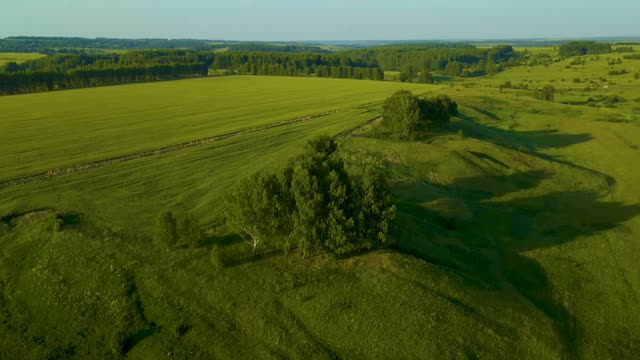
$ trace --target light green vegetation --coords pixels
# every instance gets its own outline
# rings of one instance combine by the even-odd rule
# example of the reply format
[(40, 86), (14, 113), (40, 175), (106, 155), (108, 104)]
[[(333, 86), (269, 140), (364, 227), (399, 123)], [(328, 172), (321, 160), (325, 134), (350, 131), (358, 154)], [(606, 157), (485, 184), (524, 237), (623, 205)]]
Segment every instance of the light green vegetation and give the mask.
[(36, 53), (0, 53), (0, 67), (7, 63), (12, 62), (21, 63), (30, 60), (36, 59), (45, 55), (40, 54)]
[(60, 168), (80, 165), (94, 161), (214, 136), (338, 110), (348, 109), (372, 102), (379, 102), (398, 89), (405, 87), (420, 93), (432, 91), (438, 87), (419, 85), (406, 85), (373, 81), (361, 83), (343, 80), (290, 78), (284, 77), (217, 77), (194, 80), (120, 86), (6, 97), (0, 97), (0, 181)]
[[(548, 83), (556, 88), (555, 101), (561, 103), (567, 103), (573, 105), (588, 105), (590, 98), (593, 106), (611, 108), (600, 112), (602, 121), (631, 121), (640, 119), (640, 80), (634, 79), (634, 74), (640, 73), (640, 60), (623, 59), (625, 52), (599, 55), (589, 55), (571, 58), (547, 66), (541, 65), (530, 67), (516, 67), (492, 76), (480, 79), (472, 79), (460, 83), (466, 86), (482, 87), (487, 86), (498, 87), (508, 81), (513, 85), (527, 85), (529, 90), (511, 90), (505, 89), (505, 92), (514, 95), (528, 97), (533, 89), (542, 87)], [(627, 74), (617, 75), (608, 75), (611, 70), (617, 71), (626, 70)], [(584, 60), (584, 65), (571, 65), (577, 59)], [(607, 98), (612, 99), (619, 96), (618, 101), (607, 104)], [(609, 64), (621, 58), (621, 64)], [(534, 47), (530, 51), (535, 52)]]
[[(245, 134), (198, 146), (1, 189), (0, 216), (28, 213), (14, 219), (4, 218), (0, 241), (0, 350), (17, 358), (67, 356), (108, 358), (119, 352), (132, 359), (171, 356), (178, 358), (540, 358), (633, 358), (640, 350), (640, 277), (637, 262), (640, 255), (640, 170), (637, 166), (640, 127), (627, 107), (601, 108), (538, 101), (525, 90), (498, 90), (503, 81), (541, 80), (541, 85), (563, 76), (564, 63), (548, 67), (514, 68), (492, 77), (460, 80), (447, 87), (325, 79), (234, 77), (150, 84), (1, 98), (26, 101), (34, 97), (85, 96), (99, 102), (98, 89), (128, 106), (102, 122), (80, 117), (94, 124), (62, 141), (41, 137), (38, 141), (51, 141), (45, 161), (34, 158), (26, 162), (41, 171), (66, 163), (66, 154), (51, 147), (97, 135), (112, 145), (85, 144), (88, 153), (76, 156), (83, 161), (145, 149), (335, 110), (340, 111), (301, 122)], [(384, 172), (394, 191), (399, 217), (392, 234), (402, 252), (380, 251), (338, 260), (321, 255), (304, 261), (298, 254), (267, 249), (255, 260), (246, 245), (227, 233), (221, 222), (224, 196), (237, 180), (255, 171), (276, 167), (298, 152), (305, 139), (321, 133), (337, 134), (347, 169), (355, 174), (372, 167)], [(426, 135), (411, 143), (380, 137), (374, 122), (350, 134), (344, 132), (377, 117), (380, 109), (370, 105), (392, 94), (397, 88), (448, 95), (459, 104), (460, 115), (446, 131)], [(208, 230), (209, 240), (199, 248), (167, 251), (155, 246), (150, 238), (154, 216), (168, 208), (180, 216), (190, 213)], [(201, 84), (222, 84), (244, 89), (247, 98), (238, 93), (226, 112), (220, 85), (210, 90), (203, 85), (190, 96), (182, 93)], [(48, 126), (82, 111), (92, 111), (83, 102), (67, 100), (67, 109)], [(640, 96), (640, 81), (615, 88), (629, 103)], [(32, 212), (39, 209), (66, 211), (61, 232), (53, 232), (49, 212)], [(154, 100), (157, 113), (129, 99), (134, 89)], [(211, 254), (218, 247), (227, 266), (218, 270)], [(107, 122), (123, 128), (105, 136), (98, 124)], [(609, 70), (595, 62), (584, 76)], [(15, 116), (41, 107), (11, 108)], [(144, 128), (147, 134), (126, 134), (127, 122), (138, 133)], [(257, 91), (267, 83), (282, 91)], [(607, 122), (613, 116), (624, 116), (627, 122)], [(237, 123), (224, 119), (239, 113)], [(158, 122), (145, 126), (141, 117)], [(151, 131), (160, 132), (154, 139), (146, 139)], [(203, 114), (198, 123), (195, 102)], [(207, 125), (213, 111), (217, 123)], [(192, 126), (177, 126), (187, 118)]]

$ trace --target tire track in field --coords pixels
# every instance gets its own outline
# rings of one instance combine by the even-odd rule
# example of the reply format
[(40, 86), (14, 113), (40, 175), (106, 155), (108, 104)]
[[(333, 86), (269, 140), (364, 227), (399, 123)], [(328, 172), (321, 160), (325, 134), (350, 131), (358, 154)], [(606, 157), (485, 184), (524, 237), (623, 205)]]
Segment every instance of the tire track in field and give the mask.
[(34, 181), (63, 176), (120, 163), (182, 150), (216, 142), (231, 138), (264, 131), (276, 128), (284, 127), (307, 121), (337, 113), (346, 109), (330, 111), (291, 120), (261, 126), (194, 140), (182, 143), (115, 157), (66, 168), (50, 170), (42, 173), (15, 178), (0, 182), (0, 190), (13, 186), (29, 183)]

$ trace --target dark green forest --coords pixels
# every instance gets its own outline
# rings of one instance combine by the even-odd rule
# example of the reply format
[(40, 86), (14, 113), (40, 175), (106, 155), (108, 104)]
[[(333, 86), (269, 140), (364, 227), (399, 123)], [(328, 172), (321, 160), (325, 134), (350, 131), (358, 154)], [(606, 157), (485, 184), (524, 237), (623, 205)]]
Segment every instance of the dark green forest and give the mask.
[[(344, 51), (330, 54), (318, 48), (318, 52), (298, 52), (308, 48), (304, 46), (268, 44), (240, 44), (240, 51), (229, 48), (222, 52), (172, 49), (158, 50), (136, 50), (120, 54), (58, 53), (20, 64), (11, 61), (0, 68), (0, 95), (6, 95), (128, 83), (179, 79), (205, 76), (209, 74), (233, 74), (295, 76), (308, 76), (370, 80), (384, 80), (384, 71), (401, 71), (401, 81), (433, 83), (432, 71), (451, 76), (474, 76), (501, 71), (505, 67), (518, 65), (518, 55), (509, 44), (482, 49), (467, 44), (449, 43), (420, 44), (385, 46), (376, 48)], [(60, 45), (81, 45), (85, 39), (73, 39), (60, 38)], [(33, 41), (38, 44), (39, 38), (25, 38), (22, 42)], [(56, 43), (54, 38), (46, 41)]]

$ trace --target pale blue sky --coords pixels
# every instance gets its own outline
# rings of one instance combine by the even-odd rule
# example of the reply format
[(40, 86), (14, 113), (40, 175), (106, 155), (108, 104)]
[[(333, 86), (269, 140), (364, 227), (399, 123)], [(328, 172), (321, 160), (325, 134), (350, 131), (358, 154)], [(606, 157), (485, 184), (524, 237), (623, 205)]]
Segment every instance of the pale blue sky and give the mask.
[(143, 37), (248, 40), (347, 40), (529, 38), (561, 38), (607, 36), (640, 36), (640, 0), (421, 0), (272, 0), (268, 1), (246, 0), (16, 0), (3, 2), (0, 8), (0, 37), (16, 35), (106, 37), (139, 38)]

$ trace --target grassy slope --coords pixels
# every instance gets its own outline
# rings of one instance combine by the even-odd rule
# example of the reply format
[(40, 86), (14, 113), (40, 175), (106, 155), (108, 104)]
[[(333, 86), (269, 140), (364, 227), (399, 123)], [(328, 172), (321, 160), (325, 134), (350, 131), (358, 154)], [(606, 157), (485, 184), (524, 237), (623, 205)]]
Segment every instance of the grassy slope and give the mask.
[(39, 173), (58, 168), (79, 165), (98, 160), (184, 142), (347, 108), (382, 100), (395, 90), (406, 87), (418, 92), (427, 92), (437, 87), (368, 81), (361, 83), (343, 80), (272, 77), (218, 77), (214, 78), (108, 87), (6, 97), (0, 97), (0, 166), (3, 170), (0, 176), (0, 180)]
[[(22, 219), (11, 233), (0, 238), (0, 284), (4, 289), (0, 310), (7, 332), (0, 345), (20, 357), (27, 353), (44, 356), (56, 353), (107, 354), (118, 328), (126, 332), (130, 358), (153, 358), (171, 353), (178, 357), (379, 357), (448, 357), (575, 358), (631, 357), (640, 347), (640, 314), (636, 308), (640, 277), (635, 261), (640, 254), (637, 238), (640, 233), (638, 170), (628, 164), (636, 162), (640, 128), (634, 123), (601, 122), (602, 113), (627, 111), (542, 103), (517, 92), (500, 94), (491, 78), (475, 87), (446, 89), (460, 103), (463, 116), (451, 128), (464, 130), (466, 139), (445, 133), (410, 144), (376, 138), (366, 134), (342, 140), (342, 150), (350, 169), (358, 171), (365, 166), (377, 166), (388, 174), (399, 202), (400, 216), (396, 237), (401, 247), (428, 261), (394, 253), (376, 252), (336, 262), (321, 257), (303, 261), (296, 256), (265, 252), (260, 261), (248, 261), (243, 244), (215, 233), (205, 247), (167, 253), (153, 246), (148, 237), (152, 217), (164, 206), (194, 213), (204, 225), (219, 214), (222, 196), (238, 175), (283, 162), (306, 137), (323, 132), (337, 133), (370, 119), (370, 113), (332, 117), (325, 123), (318, 120), (231, 139), (214, 144), (3, 190), (0, 214), (46, 207), (62, 208), (83, 212), (83, 222), (54, 235), (37, 215)], [(212, 242), (221, 244), (229, 266), (216, 272), (208, 260)], [(499, 76), (515, 79), (518, 73), (509, 71)], [(629, 88), (624, 97), (639, 93), (636, 88)], [(534, 67), (544, 77), (548, 70)]]

